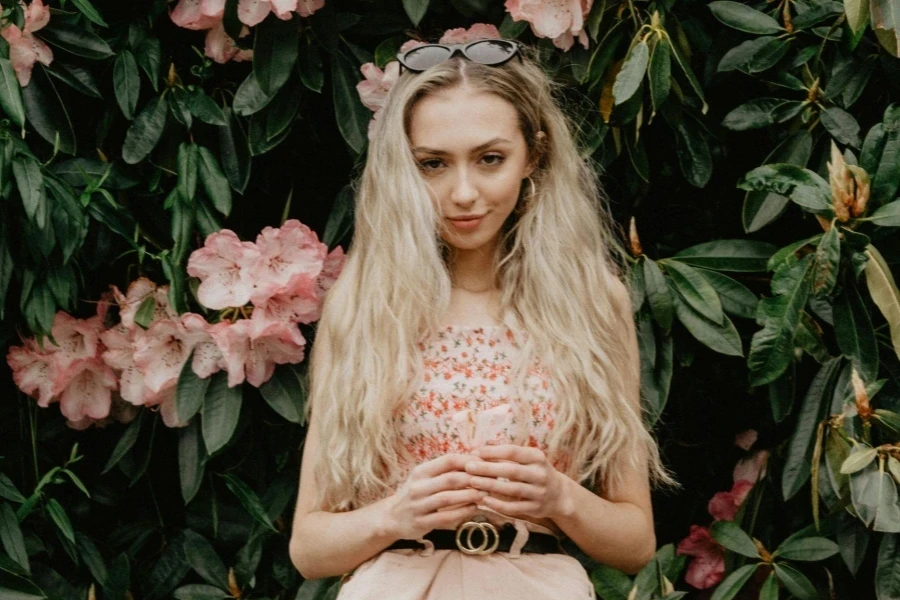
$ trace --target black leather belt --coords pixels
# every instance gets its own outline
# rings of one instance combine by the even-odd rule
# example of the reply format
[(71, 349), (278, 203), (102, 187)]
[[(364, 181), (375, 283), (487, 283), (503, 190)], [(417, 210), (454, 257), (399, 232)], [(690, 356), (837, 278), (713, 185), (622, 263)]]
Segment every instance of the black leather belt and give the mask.
[[(464, 523), (456, 530), (434, 530), (425, 535), (424, 539), (431, 541), (438, 550), (446, 549), (459, 550), (467, 554), (484, 555), (497, 551), (509, 552), (517, 532), (513, 524), (507, 524), (499, 530), (491, 524), (484, 521), (469, 521)], [(529, 536), (521, 551), (527, 553), (565, 553), (557, 537), (549, 534), (529, 532)], [(425, 549), (424, 545), (414, 540), (401, 539), (394, 542), (387, 550), (398, 549)]]

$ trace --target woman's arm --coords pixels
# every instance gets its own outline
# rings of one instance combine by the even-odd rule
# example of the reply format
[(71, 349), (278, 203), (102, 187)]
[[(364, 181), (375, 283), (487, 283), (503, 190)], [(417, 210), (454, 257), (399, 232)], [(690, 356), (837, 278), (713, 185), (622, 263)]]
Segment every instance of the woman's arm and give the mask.
[(478, 459), (470, 455), (449, 454), (421, 464), (414, 468), (406, 481), (393, 495), (356, 510), (341, 512), (314, 510), (316, 491), (313, 463), (320, 443), (313, 410), (302, 457), (299, 491), (290, 543), (291, 561), (305, 578), (311, 579), (343, 574), (349, 572), (399, 539), (418, 539), (434, 528), (452, 528), (477, 512), (477, 503), (485, 494), (470, 487), (471, 477), (464, 472), (464, 464)]
[[(551, 518), (563, 532), (593, 559), (629, 573), (636, 573), (654, 557), (656, 543), (649, 486), (648, 460), (644, 450), (636, 461), (638, 468), (627, 471), (615, 494), (590, 491), (554, 468), (539, 449), (516, 446), (486, 446), (476, 453), (487, 462), (469, 464), (466, 471), (474, 475), (473, 486), (487, 491), (521, 498), (520, 502), (505, 502), (489, 497), (482, 501), (488, 506), (503, 513)], [(612, 299), (617, 309), (632, 368), (626, 369), (627, 402), (631, 402), (640, 415), (639, 353), (627, 289), (620, 283), (612, 289)], [(508, 478), (509, 482), (497, 481), (497, 477)], [(496, 460), (513, 462), (490, 462)]]

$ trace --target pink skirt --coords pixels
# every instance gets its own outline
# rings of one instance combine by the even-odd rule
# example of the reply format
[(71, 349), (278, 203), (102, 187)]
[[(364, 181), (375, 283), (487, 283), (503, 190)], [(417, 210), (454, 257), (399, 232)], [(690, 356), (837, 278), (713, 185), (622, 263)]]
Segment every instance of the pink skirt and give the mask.
[[(550, 554), (497, 552), (487, 555), (467, 555), (457, 550), (433, 550), (429, 552), (418, 550), (405, 549), (384, 551), (362, 564), (345, 579), (336, 600), (594, 600), (595, 594), (593, 585), (587, 573), (577, 559), (565, 554)], [(552, 533), (544, 528), (528, 523), (528, 529)]]

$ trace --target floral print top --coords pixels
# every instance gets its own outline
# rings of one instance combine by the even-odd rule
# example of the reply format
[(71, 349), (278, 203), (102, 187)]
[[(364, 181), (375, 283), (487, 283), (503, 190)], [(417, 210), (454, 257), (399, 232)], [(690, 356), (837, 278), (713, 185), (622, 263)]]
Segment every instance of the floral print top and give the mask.
[[(526, 373), (524, 397), (512, 398), (513, 361), (520, 349), (518, 335), (504, 325), (475, 326), (447, 325), (428, 341), (419, 344), (423, 353), (424, 367), (417, 391), (395, 414), (394, 423), (399, 433), (402, 472), (397, 474), (396, 482), (405, 482), (410, 470), (417, 465), (448, 453), (468, 453), (483, 444), (518, 444), (539, 448), (547, 454), (549, 435), (555, 425), (554, 392), (549, 373), (536, 360)], [(556, 461), (555, 466), (562, 471), (562, 461)]]

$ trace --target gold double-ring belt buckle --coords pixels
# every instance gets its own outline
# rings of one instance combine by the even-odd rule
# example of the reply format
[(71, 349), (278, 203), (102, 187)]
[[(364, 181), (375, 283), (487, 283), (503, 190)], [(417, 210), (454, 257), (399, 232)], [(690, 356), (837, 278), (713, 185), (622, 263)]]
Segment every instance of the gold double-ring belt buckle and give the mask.
[[(457, 528), (455, 541), (459, 550), (468, 555), (487, 555), (495, 552), (499, 545), (499, 533), (494, 525), (483, 520), (471, 520), (463, 523)], [(473, 534), (476, 530), (481, 533), (481, 542), (476, 546), (473, 542)]]

